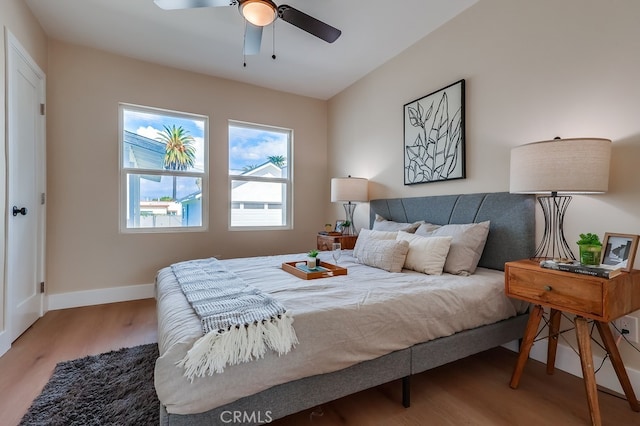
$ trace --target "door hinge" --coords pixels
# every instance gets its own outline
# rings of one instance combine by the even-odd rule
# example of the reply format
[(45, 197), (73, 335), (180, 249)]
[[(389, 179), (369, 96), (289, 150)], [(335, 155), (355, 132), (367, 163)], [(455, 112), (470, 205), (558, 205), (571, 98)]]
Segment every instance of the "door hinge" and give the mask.
[(44, 293), (45, 291), (45, 284), (44, 282), (40, 282), (40, 293)]
[(40, 105), (40, 115), (45, 115), (45, 105), (46, 104), (42, 103)]
[(45, 193), (41, 193), (41, 201), (40, 199), (41, 205), (44, 205), (46, 200), (46, 196)]

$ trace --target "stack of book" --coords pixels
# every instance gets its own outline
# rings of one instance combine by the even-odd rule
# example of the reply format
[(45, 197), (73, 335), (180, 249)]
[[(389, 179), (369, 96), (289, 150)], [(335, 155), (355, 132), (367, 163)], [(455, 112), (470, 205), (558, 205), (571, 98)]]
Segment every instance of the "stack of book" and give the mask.
[(545, 260), (540, 262), (540, 266), (544, 268), (557, 270), (605, 278), (613, 278), (623, 272), (622, 268), (617, 268), (606, 265), (590, 266), (583, 265), (576, 261), (572, 262), (559, 262), (551, 260)]

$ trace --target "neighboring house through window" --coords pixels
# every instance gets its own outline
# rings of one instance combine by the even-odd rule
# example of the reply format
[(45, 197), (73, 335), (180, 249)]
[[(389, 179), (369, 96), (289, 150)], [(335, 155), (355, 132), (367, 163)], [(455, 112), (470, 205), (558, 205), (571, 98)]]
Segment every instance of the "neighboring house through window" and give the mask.
[(208, 119), (204, 116), (125, 104), (120, 104), (121, 200), (120, 212), (121, 231), (126, 232), (156, 232), (205, 230), (207, 226), (208, 196), (208, 172), (207, 161)]
[(231, 121), (229, 121), (229, 166), (230, 208), (230, 229), (292, 229), (291, 213), (292, 199), (292, 130), (268, 126)]

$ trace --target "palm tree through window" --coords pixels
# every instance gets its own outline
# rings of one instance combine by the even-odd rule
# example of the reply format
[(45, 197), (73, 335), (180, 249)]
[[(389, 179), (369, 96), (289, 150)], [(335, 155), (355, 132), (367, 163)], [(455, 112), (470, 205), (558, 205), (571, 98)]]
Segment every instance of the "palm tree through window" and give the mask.
[(121, 229), (126, 232), (147, 232), (206, 229), (207, 191), (207, 161), (208, 119), (204, 116), (123, 104), (120, 106), (121, 122), (121, 136), (120, 140), (121, 154)]

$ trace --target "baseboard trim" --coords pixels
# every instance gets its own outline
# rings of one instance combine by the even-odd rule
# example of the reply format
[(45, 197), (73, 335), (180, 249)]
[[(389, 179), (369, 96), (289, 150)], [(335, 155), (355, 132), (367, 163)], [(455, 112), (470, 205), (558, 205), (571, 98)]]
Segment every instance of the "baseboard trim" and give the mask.
[[(575, 376), (582, 378), (582, 371), (579, 356), (570, 347), (560, 344), (558, 344), (556, 354), (556, 367)], [(608, 358), (596, 374), (596, 380), (597, 384), (607, 389), (611, 390), (620, 394), (624, 394), (612, 365)], [(534, 344), (530, 352), (530, 358), (537, 360), (546, 364), (548, 342), (546, 339), (538, 341)], [(626, 366), (626, 370), (633, 388), (636, 395), (640, 395), (640, 371)], [(594, 367), (597, 369), (602, 363), (604, 357), (594, 354)]]
[(140, 285), (124, 286), (92, 290), (53, 294), (47, 295), (47, 310), (55, 310), (86, 306), (151, 298), (155, 297), (155, 284), (142, 284)]
[(0, 356), (4, 355), (11, 347), (11, 342), (9, 337), (9, 333), (7, 329), (4, 329), (6, 330), (0, 332)]
[(514, 352), (519, 353), (519, 340), (513, 340), (513, 341), (506, 343), (502, 345), (501, 346)]

